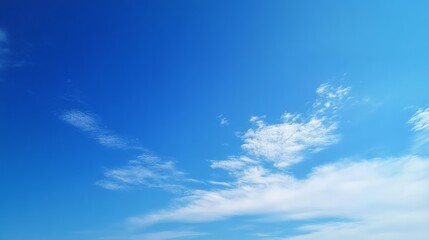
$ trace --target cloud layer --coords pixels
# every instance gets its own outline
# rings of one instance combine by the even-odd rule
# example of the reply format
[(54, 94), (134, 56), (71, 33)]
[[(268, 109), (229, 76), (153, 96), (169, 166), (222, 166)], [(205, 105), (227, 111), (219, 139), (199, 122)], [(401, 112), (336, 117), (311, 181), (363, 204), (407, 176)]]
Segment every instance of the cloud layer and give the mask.
[[(238, 178), (231, 188), (205, 191), (197, 190), (191, 195), (179, 200), (183, 206), (139, 218), (133, 218), (132, 222), (140, 224), (148, 224), (160, 221), (179, 221), (196, 222), (223, 219), (229, 217), (247, 215), (269, 215), (275, 219), (310, 219), (326, 217), (344, 218), (354, 222), (373, 221), (387, 214), (404, 214), (417, 213), (414, 220), (429, 223), (429, 159), (412, 156), (405, 156), (400, 158), (363, 160), (359, 161), (344, 161), (320, 166), (314, 169), (307, 178), (300, 180), (286, 174), (272, 173), (265, 169), (256, 169), (247, 173), (253, 176), (251, 180), (246, 179), (246, 174)], [(426, 213), (427, 218), (421, 218), (422, 213)]]
[[(429, 235), (429, 157), (412, 153), (401, 156), (370, 159), (346, 159), (317, 166), (304, 178), (297, 178), (291, 174), (290, 168), (308, 157), (340, 141), (338, 130), (337, 114), (342, 104), (348, 97), (351, 88), (343, 87), (334, 87), (323, 83), (316, 91), (319, 97), (315, 101), (307, 114), (284, 113), (281, 123), (267, 124), (262, 117), (253, 117), (249, 120), (255, 125), (242, 134), (244, 154), (230, 156), (223, 160), (213, 160), (210, 165), (214, 169), (222, 169), (232, 177), (229, 181), (208, 180), (207, 189), (200, 189), (185, 187), (193, 179), (186, 179), (183, 173), (177, 170), (172, 161), (161, 161), (158, 157), (143, 150), (141, 155), (120, 167), (105, 169), (103, 180), (98, 181), (97, 185), (110, 190), (130, 189), (141, 186), (162, 188), (187, 194), (176, 199), (171, 207), (150, 214), (129, 218), (128, 223), (135, 226), (145, 226), (161, 222), (206, 222), (244, 216), (270, 222), (294, 221), (299, 220), (314, 223), (303, 223), (296, 229), (298, 235), (286, 237), (280, 233), (274, 234), (254, 233), (253, 236), (269, 239), (292, 240), (364, 239), (379, 240), (426, 239)], [(74, 110), (64, 112), (59, 118), (85, 132), (104, 146), (122, 149), (143, 149), (130, 144), (122, 138), (102, 128), (96, 114)], [(425, 146), (429, 140), (429, 108), (419, 110), (408, 120), (418, 137), (417, 146)], [(201, 236), (199, 232), (185, 231), (173, 232), (167, 231), (140, 235), (143, 239), (171, 239), (184, 237)]]

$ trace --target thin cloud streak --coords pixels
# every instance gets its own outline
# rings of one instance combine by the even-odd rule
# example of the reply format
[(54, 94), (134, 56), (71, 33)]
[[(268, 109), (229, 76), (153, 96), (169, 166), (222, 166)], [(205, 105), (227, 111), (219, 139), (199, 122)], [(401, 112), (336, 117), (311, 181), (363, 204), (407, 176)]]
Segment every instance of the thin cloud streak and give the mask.
[(121, 149), (125, 149), (146, 150), (139, 146), (134, 145), (129, 142), (121, 137), (111, 133), (107, 130), (102, 127), (98, 118), (95, 114), (89, 112), (85, 112), (78, 110), (70, 110), (64, 112), (60, 114), (59, 118), (69, 124), (85, 132), (94, 139), (100, 144), (107, 147), (117, 148)]
[(140, 186), (161, 188), (174, 192), (179, 191), (185, 188), (177, 182), (184, 181), (184, 173), (177, 170), (173, 162), (169, 161), (162, 161), (157, 157), (153, 155), (145, 153), (130, 161), (125, 165), (121, 167), (108, 169), (104, 172), (105, 179), (98, 181), (96, 184), (108, 190), (125, 190), (135, 188)]

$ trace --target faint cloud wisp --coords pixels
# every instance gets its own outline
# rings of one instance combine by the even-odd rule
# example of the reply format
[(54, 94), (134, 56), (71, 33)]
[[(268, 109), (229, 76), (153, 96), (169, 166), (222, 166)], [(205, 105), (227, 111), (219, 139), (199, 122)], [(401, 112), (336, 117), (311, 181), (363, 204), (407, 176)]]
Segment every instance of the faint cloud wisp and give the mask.
[(0, 70), (2, 70), (5, 66), (6, 64), (6, 60), (5, 60), (7, 52), (9, 51), (6, 45), (8, 41), (7, 35), (5, 31), (1, 28), (0, 29)]
[(229, 120), (222, 114), (216, 117), (219, 119), (221, 125), (222, 125), (226, 126), (230, 124)]
[(70, 111), (65, 111), (61, 114), (60, 114), (59, 118), (69, 124), (87, 133), (100, 144), (104, 146), (109, 147), (123, 149), (127, 149), (146, 150), (143, 148), (132, 144), (128, 141), (119, 136), (115, 135), (111, 133), (107, 130), (102, 127), (98, 118), (95, 114), (78, 110), (68, 110)]

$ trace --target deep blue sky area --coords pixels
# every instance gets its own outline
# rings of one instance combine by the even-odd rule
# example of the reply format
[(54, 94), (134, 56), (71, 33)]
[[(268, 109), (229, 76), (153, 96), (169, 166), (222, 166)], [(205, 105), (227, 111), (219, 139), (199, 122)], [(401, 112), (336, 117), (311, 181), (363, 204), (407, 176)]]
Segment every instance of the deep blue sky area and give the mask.
[[(381, 236), (367, 229), (391, 229), (387, 227), (362, 228), (357, 235), (348, 231), (351, 219), (359, 219), (371, 226), (374, 219), (354, 212), (354, 204), (337, 213), (323, 206), (296, 206), (300, 195), (283, 186), (291, 186), (281, 176), (289, 176), (298, 182), (311, 182), (314, 168), (339, 161), (362, 163), (363, 159), (375, 159), (374, 167), (381, 159), (421, 157), (420, 169), (427, 165), (429, 118), (429, 1), (387, 0), (342, 1), (338, 0), (266, 1), (138, 0), (122, 1), (40, 1), (0, 0), (0, 240), (83, 240), (112, 239), (135, 240), (192, 239), (317, 239), (324, 240), (325, 224), (339, 224), (338, 236), (330, 239), (355, 239), (350, 237)], [(266, 208), (250, 207), (253, 195), (249, 189), (256, 189), (269, 200)], [(419, 234), (395, 233), (398, 239), (419, 239), (429, 233), (417, 225), (409, 231)], [(397, 181), (409, 178), (393, 175), (374, 184), (417, 184)], [(395, 214), (409, 203), (395, 203), (396, 208), (379, 214)], [(301, 116), (297, 122), (280, 118), (286, 112)], [(304, 196), (316, 200), (323, 186)], [(254, 115), (265, 121), (263, 126), (248, 121)], [(272, 189), (283, 190), (269, 198)], [(355, 207), (371, 212), (369, 205)], [(419, 183), (429, 183), (427, 173)], [(312, 125), (311, 119), (320, 120), (321, 125)], [(427, 218), (417, 218), (416, 222), (425, 223)], [(236, 160), (245, 155), (253, 160)], [(279, 195), (286, 197), (273, 204)], [(261, 171), (263, 180), (255, 181)], [(421, 194), (422, 203), (429, 195)]]

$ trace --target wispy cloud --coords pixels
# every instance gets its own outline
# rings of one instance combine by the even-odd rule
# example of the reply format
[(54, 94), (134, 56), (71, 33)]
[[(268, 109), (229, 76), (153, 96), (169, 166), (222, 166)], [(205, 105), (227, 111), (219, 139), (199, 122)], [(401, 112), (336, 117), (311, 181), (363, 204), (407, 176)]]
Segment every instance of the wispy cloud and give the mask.
[[(317, 91), (320, 97), (315, 103), (308, 117), (304, 118), (298, 114), (285, 114), (283, 123), (271, 125), (266, 124), (261, 118), (253, 118), (256, 127), (247, 131), (243, 138), (243, 148), (248, 155), (232, 156), (224, 160), (210, 162), (213, 168), (226, 170), (234, 179), (213, 189), (192, 191), (187, 195), (176, 200), (173, 207), (150, 214), (131, 218), (128, 223), (136, 225), (144, 225), (167, 221), (194, 222), (204, 222), (224, 219), (237, 216), (259, 217), (266, 221), (318, 220), (323, 218), (344, 219), (343, 221), (326, 221), (310, 224), (304, 224), (297, 228), (298, 234), (294, 237), (275, 237), (275, 239), (295, 240), (326, 239), (370, 239), (377, 240), (426, 239), (429, 234), (429, 186), (429, 158), (420, 156), (410, 155), (372, 159), (346, 159), (316, 167), (304, 178), (297, 178), (283, 168), (303, 160), (308, 155), (339, 141), (335, 119), (341, 101), (347, 98), (349, 88), (334, 88), (326, 84), (319, 87)], [(420, 110), (410, 121), (414, 126), (415, 131), (426, 129), (426, 110)]]
[(10, 44), (8, 33), (4, 29), (0, 28), (0, 70), (2, 70), (6, 68), (15, 67), (20, 67), (26, 64), (28, 64), (28, 62), (21, 60), (13, 60), (13, 55), (11, 50), (10, 49)]
[(5, 56), (8, 52), (9, 51), (7, 47), (6, 47), (8, 40), (8, 38), (6, 33), (1, 27), (0, 29), (0, 70), (2, 70), (5, 66), (6, 63), (4, 62), (6, 61), (5, 58), (7, 56)]
[(87, 133), (100, 144), (104, 146), (109, 147), (124, 149), (131, 149), (144, 150), (144, 148), (135, 145), (130, 143), (130, 142), (119, 136), (111, 133), (107, 130), (102, 127), (99, 120), (98, 121), (99, 117), (94, 114), (90, 112), (86, 112), (78, 110), (71, 110), (65, 111), (59, 116), (60, 119), (77, 128)]
[(125, 165), (118, 167), (105, 169), (104, 173), (104, 179), (97, 181), (96, 184), (101, 187), (110, 190), (123, 190), (132, 189), (140, 187), (156, 187), (171, 191), (178, 191), (184, 189), (182, 182), (197, 182), (196, 180), (185, 178), (183, 172), (178, 171), (172, 161), (162, 161), (161, 159), (142, 147), (131, 143), (122, 137), (112, 133), (108, 130), (102, 127), (98, 116), (94, 113), (77, 110), (70, 110), (62, 113), (58, 118), (86, 133), (100, 144), (104, 146), (125, 150), (135, 150), (143, 152), (132, 160), (128, 161)]
[(420, 131), (429, 131), (429, 108), (423, 109), (424, 108), (420, 108), (412, 117), (409, 121), (409, 123), (413, 125), (413, 126), (412, 130), (417, 132)]
[(210, 181), (207, 183), (214, 185), (224, 186), (229, 187), (231, 186), (231, 184), (227, 182), (214, 181)]
[(104, 172), (105, 179), (98, 181), (97, 185), (110, 190), (131, 189), (140, 186), (153, 187), (157, 187), (173, 191), (181, 190), (183, 187), (177, 183), (184, 180), (184, 173), (177, 170), (173, 162), (169, 161), (162, 161), (156, 156), (145, 153), (130, 161), (124, 166), (116, 168), (108, 169)]
[(229, 120), (222, 114), (217, 117), (219, 120), (221, 125), (225, 125), (225, 126), (230, 124)]
[(408, 123), (412, 125), (412, 130), (416, 133), (415, 142), (413, 147), (415, 152), (429, 153), (429, 108), (423, 109), (425, 108), (421, 108), (417, 110), (417, 111), (411, 118)]
[(230, 172), (240, 171), (241, 170), (245, 167), (249, 166), (250, 165), (255, 165), (259, 164), (257, 161), (250, 158), (246, 156), (234, 157), (236, 156), (232, 156), (228, 158), (230, 159), (224, 160), (220, 160), (212, 161), (211, 167), (213, 168), (217, 168), (226, 170)]

